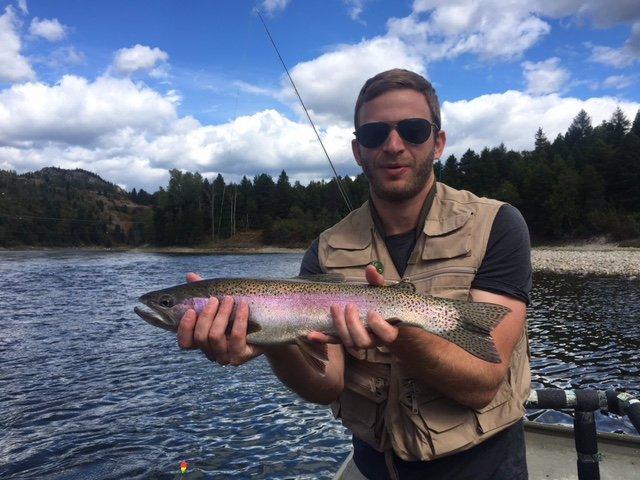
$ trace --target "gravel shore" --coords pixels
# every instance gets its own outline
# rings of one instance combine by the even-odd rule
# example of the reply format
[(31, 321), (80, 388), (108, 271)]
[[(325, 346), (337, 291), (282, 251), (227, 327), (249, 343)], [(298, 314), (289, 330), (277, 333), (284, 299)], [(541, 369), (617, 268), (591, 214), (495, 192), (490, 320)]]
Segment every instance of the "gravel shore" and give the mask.
[(624, 248), (612, 246), (599, 246), (589, 245), (587, 246), (555, 247), (537, 247), (532, 249), (532, 262), (534, 271), (544, 271), (557, 273), (585, 275), (589, 274), (598, 275), (612, 275), (636, 278), (640, 275), (640, 248)]

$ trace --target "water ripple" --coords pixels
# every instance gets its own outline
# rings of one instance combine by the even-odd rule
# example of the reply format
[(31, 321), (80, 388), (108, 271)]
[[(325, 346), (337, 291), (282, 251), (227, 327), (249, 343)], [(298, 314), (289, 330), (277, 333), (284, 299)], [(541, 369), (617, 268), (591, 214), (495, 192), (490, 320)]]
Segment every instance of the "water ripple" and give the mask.
[[(0, 254), (0, 272), (4, 286), (0, 309), (9, 315), (0, 328), (0, 391), (4, 392), (0, 400), (0, 476), (23, 479), (178, 479), (180, 461), (186, 459), (191, 466), (187, 478), (330, 478), (349, 450), (349, 435), (325, 407), (311, 405), (296, 397), (277, 381), (262, 357), (237, 369), (216, 367), (199, 353), (179, 351), (174, 337), (139, 320), (131, 311), (137, 296), (145, 291), (182, 282), (186, 271), (197, 271), (206, 277), (225, 276), (283, 277), (296, 275), (301, 255), (221, 256), (188, 256), (123, 253), (29, 252), (4, 252)], [(532, 373), (534, 386), (614, 388), (639, 394), (640, 291), (638, 282), (621, 279), (536, 275), (529, 322), (532, 356)], [(631, 423), (614, 415), (597, 414), (598, 425), (602, 430), (632, 432)], [(563, 412), (529, 412), (539, 421), (568, 423), (572, 420)]]

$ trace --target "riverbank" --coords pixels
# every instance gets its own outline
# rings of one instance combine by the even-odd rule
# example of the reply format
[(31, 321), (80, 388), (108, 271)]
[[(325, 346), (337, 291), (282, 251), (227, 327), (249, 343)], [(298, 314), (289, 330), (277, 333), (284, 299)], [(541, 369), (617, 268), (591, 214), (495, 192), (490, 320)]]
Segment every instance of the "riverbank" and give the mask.
[(623, 276), (634, 278), (640, 277), (640, 248), (620, 247), (609, 245), (594, 244), (590, 245), (554, 247), (536, 247), (532, 249), (532, 263), (534, 271), (540, 271), (564, 274), (591, 275), (608, 275)]

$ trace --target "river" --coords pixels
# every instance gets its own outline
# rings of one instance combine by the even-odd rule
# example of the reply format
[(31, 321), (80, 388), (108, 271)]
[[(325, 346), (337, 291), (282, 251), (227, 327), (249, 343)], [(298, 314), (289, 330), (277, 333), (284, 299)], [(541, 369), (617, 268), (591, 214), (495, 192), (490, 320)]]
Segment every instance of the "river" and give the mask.
[[(186, 271), (196, 271), (205, 277), (228, 276), (285, 277), (297, 275), (301, 254), (253, 255), (163, 255), (140, 253), (43, 251), (37, 252), (0, 252), (0, 308), (4, 315), (0, 330), (0, 478), (38, 479), (207, 478), (330, 478), (349, 451), (349, 436), (326, 408), (305, 403), (281, 385), (271, 373), (263, 357), (238, 368), (222, 368), (210, 363), (201, 353), (178, 350), (174, 335), (147, 325), (132, 312), (138, 296), (146, 291), (183, 282)], [(640, 394), (638, 351), (640, 344), (640, 281), (621, 278), (583, 277), (535, 274), (529, 317), (533, 386), (613, 388)], [(600, 430), (633, 433), (629, 420), (598, 413), (597, 419)], [(538, 421), (568, 423), (571, 419), (561, 412), (530, 412)], [(189, 463), (188, 475), (180, 476), (179, 464), (183, 459)]]

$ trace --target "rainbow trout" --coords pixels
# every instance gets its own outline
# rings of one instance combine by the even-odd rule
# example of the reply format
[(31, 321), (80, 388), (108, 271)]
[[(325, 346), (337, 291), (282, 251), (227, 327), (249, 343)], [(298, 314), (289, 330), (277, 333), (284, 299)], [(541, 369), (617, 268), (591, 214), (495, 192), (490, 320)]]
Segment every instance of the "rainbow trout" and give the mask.
[(229, 278), (202, 280), (144, 294), (138, 300), (151, 310), (135, 307), (135, 311), (142, 319), (155, 326), (175, 332), (183, 315), (190, 308), (200, 313), (212, 295), (221, 300), (224, 295), (232, 296), (235, 301), (245, 301), (249, 307), (247, 343), (259, 345), (298, 344), (306, 358), (315, 366), (323, 370), (318, 364), (318, 360), (325, 360), (305, 341), (308, 333), (315, 330), (336, 337), (329, 306), (335, 304), (343, 308), (348, 302), (357, 305), (362, 323), (366, 326), (366, 315), (369, 310), (375, 310), (389, 323), (420, 328), (454, 343), (468, 352), (487, 362), (499, 363), (500, 359), (490, 333), (509, 311), (506, 307), (495, 304), (454, 300), (415, 293), (415, 286), (405, 281), (388, 287), (375, 287), (367, 285), (344, 283), (341, 275), (321, 275), (302, 279), (267, 279)]

